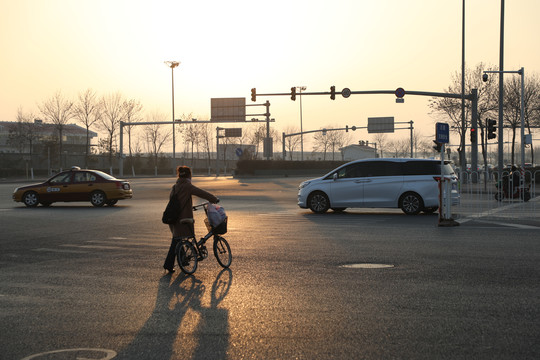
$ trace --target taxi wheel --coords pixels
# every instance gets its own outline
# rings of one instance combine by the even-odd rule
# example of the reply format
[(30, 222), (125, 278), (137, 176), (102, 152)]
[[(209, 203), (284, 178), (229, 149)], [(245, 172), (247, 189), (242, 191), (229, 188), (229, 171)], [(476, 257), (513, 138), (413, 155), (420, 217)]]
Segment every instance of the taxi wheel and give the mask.
[(102, 207), (106, 202), (106, 194), (101, 191), (95, 191), (91, 193), (91, 204), (96, 207)]
[(32, 191), (29, 191), (24, 194), (22, 199), (24, 204), (28, 207), (36, 207), (39, 203), (39, 197), (37, 193)]

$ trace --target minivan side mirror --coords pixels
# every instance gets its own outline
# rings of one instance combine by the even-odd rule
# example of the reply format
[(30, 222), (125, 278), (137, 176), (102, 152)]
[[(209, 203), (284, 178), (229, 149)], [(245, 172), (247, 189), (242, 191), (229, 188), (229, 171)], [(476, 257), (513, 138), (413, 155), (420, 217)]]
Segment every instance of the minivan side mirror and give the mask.
[(336, 181), (338, 177), (338, 175), (339, 174), (335, 173), (333, 175), (333, 180)]

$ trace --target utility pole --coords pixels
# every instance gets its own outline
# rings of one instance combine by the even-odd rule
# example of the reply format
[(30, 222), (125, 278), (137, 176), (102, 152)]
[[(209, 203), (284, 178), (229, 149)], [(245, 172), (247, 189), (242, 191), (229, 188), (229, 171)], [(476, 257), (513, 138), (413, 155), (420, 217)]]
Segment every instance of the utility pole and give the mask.
[(172, 98), (172, 130), (173, 140), (172, 138), (173, 146), (173, 159), (175, 159), (175, 116), (174, 95), (174, 68), (175, 68), (180, 65), (180, 62), (174, 61), (165, 61), (165, 64), (171, 68)]

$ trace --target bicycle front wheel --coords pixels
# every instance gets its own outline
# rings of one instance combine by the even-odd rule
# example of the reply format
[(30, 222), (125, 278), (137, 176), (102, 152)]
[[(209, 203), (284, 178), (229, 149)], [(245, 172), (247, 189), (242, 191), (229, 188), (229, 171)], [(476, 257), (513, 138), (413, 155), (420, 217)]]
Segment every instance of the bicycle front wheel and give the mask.
[(186, 274), (192, 274), (196, 271), (198, 262), (197, 253), (194, 247), (191, 242), (184, 240), (178, 244), (176, 251), (178, 264), (182, 271)]
[(232, 256), (231, 252), (230, 247), (226, 239), (220, 236), (215, 236), (214, 239), (213, 248), (214, 254), (219, 264), (224, 268), (228, 268), (232, 261)]

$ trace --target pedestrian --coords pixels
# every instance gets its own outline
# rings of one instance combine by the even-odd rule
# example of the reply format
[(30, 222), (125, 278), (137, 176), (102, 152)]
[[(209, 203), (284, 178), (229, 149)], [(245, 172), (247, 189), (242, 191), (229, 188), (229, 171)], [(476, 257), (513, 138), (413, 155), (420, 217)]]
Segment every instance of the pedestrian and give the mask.
[(177, 196), (181, 207), (181, 210), (179, 218), (177, 222), (169, 225), (172, 235), (171, 244), (163, 266), (169, 273), (173, 273), (175, 264), (175, 251), (179, 236), (191, 236), (193, 233), (193, 224), (180, 223), (180, 219), (193, 218), (192, 197), (194, 195), (213, 203), (217, 203), (219, 200), (216, 196), (193, 185), (191, 181), (192, 175), (190, 167), (186, 166), (177, 166), (177, 180), (171, 191), (170, 196)]

